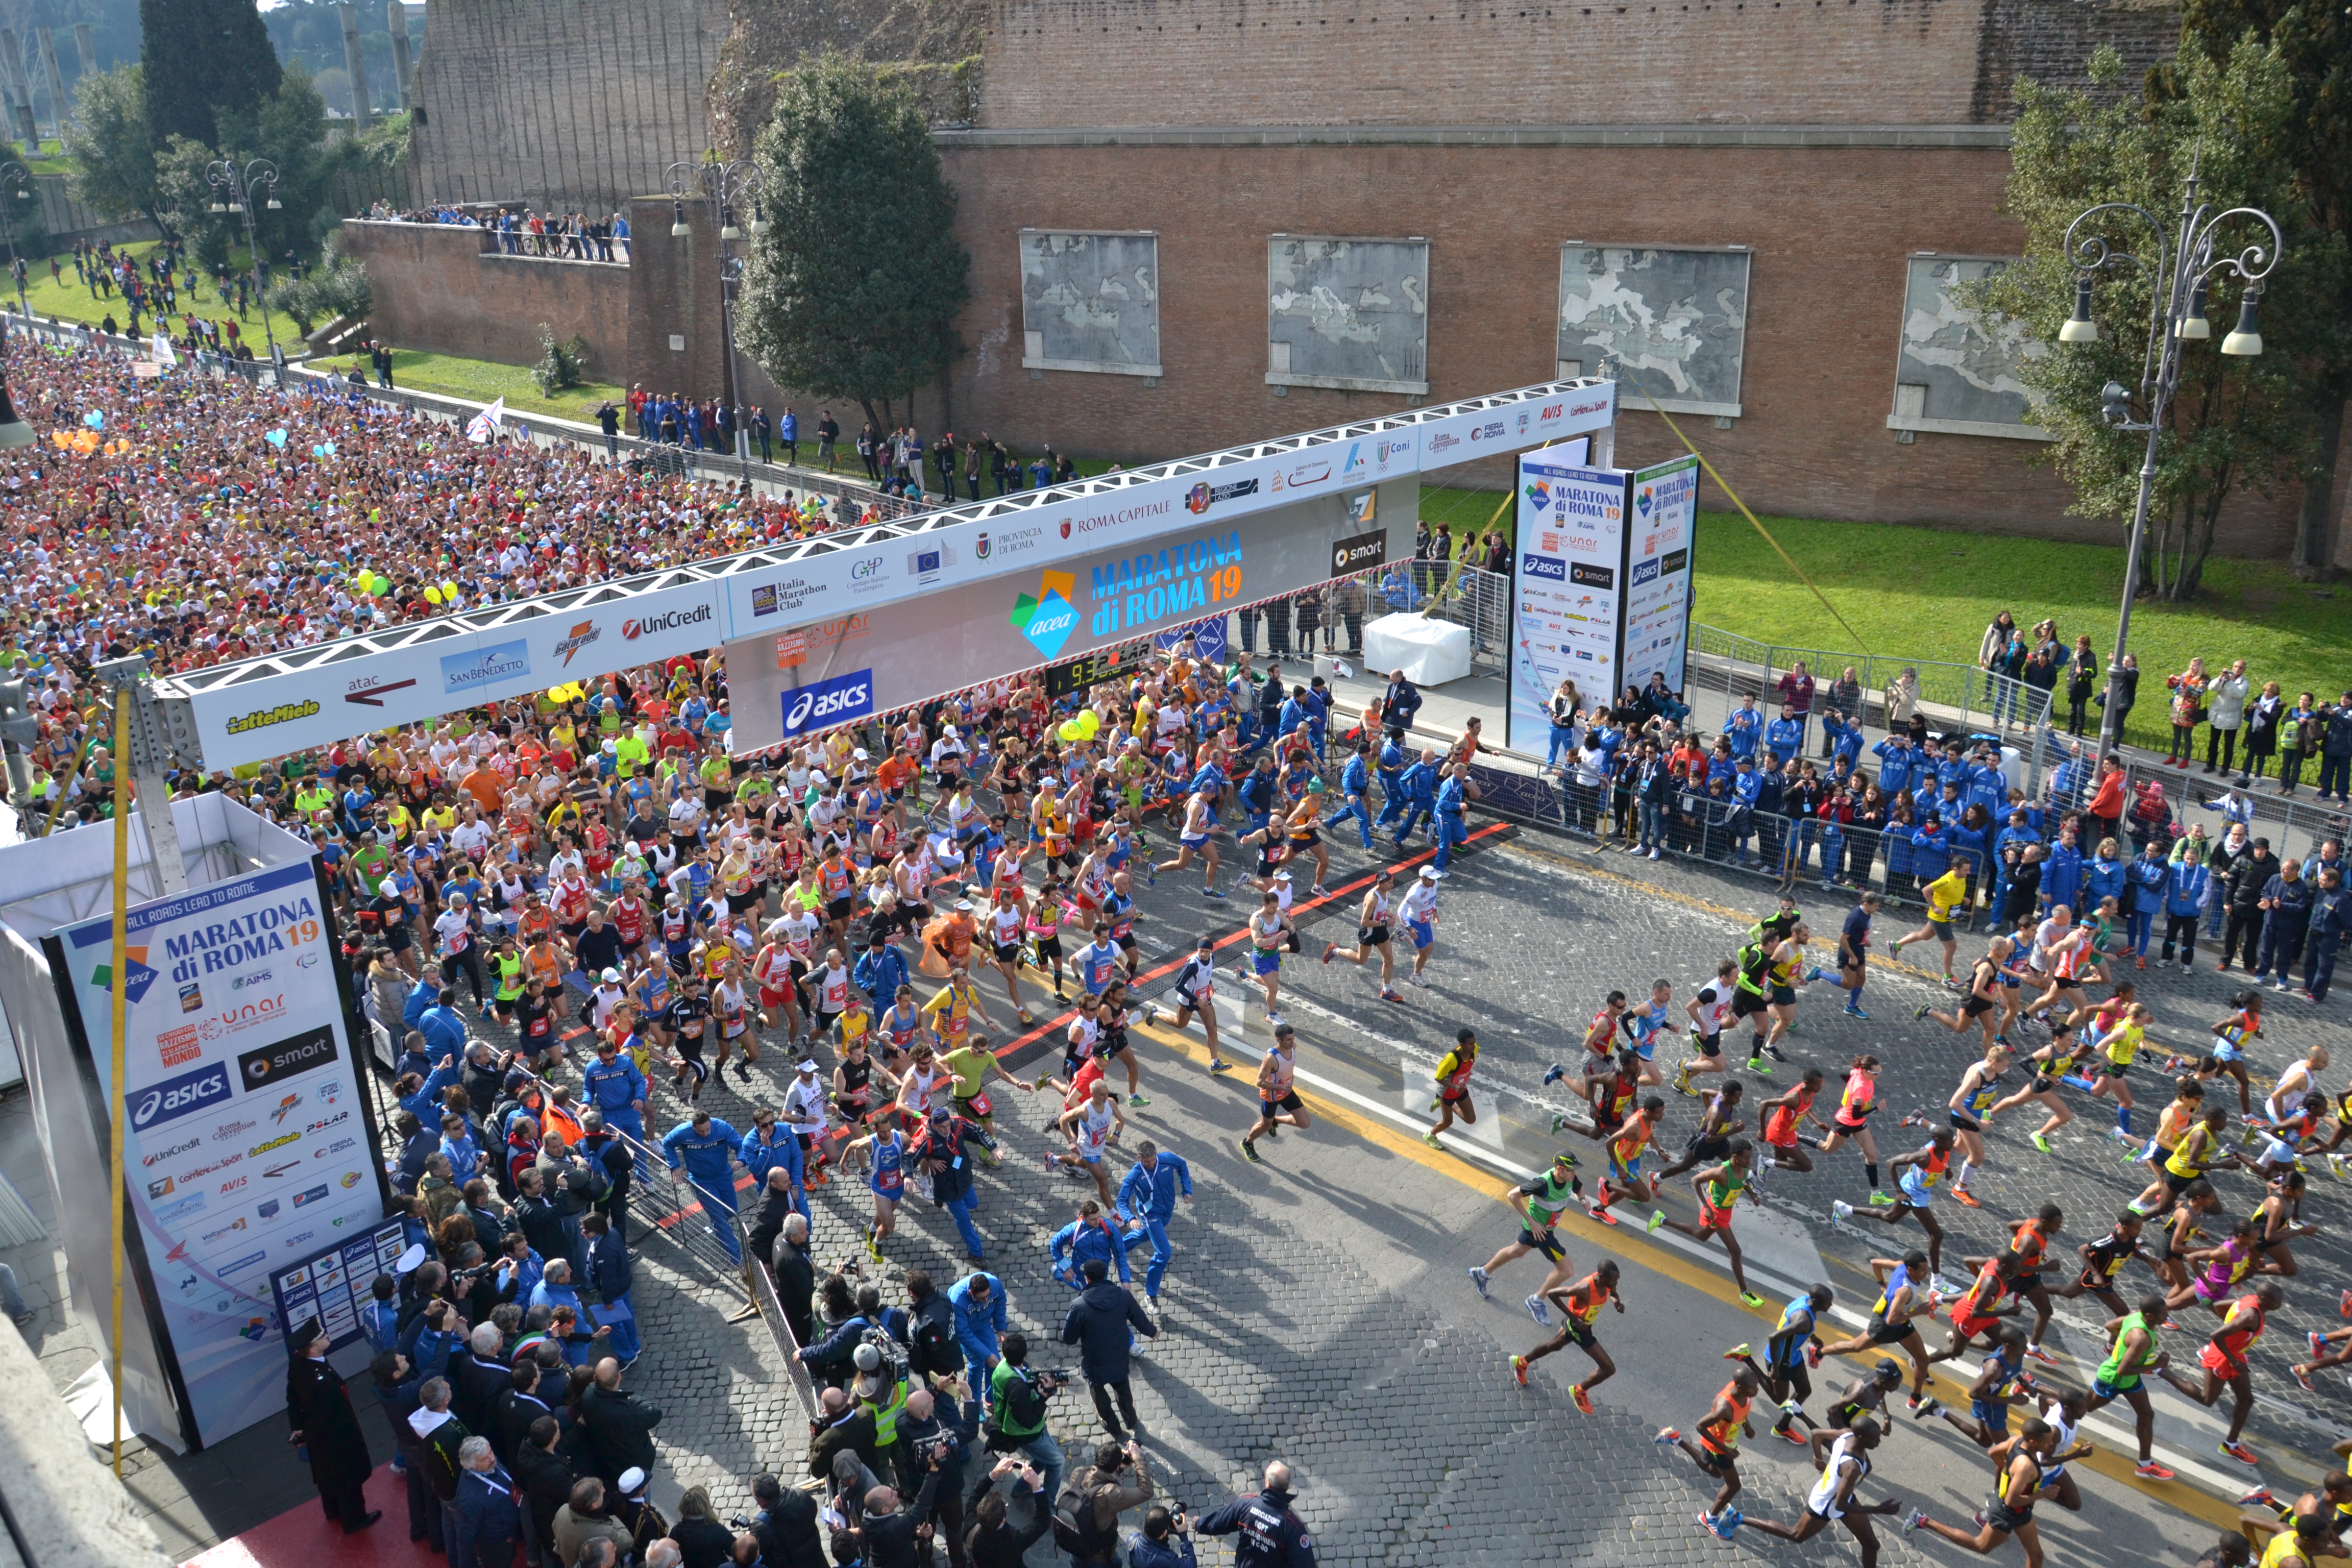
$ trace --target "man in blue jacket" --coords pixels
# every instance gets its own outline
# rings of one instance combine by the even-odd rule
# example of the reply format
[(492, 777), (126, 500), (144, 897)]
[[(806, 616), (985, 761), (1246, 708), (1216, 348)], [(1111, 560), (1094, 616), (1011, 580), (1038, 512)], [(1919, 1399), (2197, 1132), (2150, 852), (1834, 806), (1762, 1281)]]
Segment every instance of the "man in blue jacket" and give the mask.
[(1263, 1491), (1216, 1509), (1197, 1521), (1196, 1530), (1203, 1535), (1239, 1535), (1234, 1550), (1234, 1568), (1314, 1568), (1315, 1558), (1311, 1536), (1293, 1509), (1292, 1475), (1286, 1464), (1276, 1459), (1265, 1468)]
[(583, 1095), (591, 1105), (602, 1113), (606, 1126), (627, 1133), (642, 1144), (646, 1139), (642, 1115), (650, 1095), (646, 1079), (631, 1057), (622, 1055), (609, 1037), (597, 1039), (595, 1059), (585, 1067), (583, 1076)]
[(1898, 731), (1874, 746), (1873, 752), (1880, 759), (1879, 784), (1882, 793), (1891, 797), (1907, 791), (1913, 779), (1916, 756), (1910, 744), (1907, 732)]
[(858, 958), (853, 969), (853, 983), (871, 999), (877, 1010), (891, 1006), (900, 984), (910, 984), (911, 979), (905, 957), (887, 941), (887, 934), (877, 921), (870, 935), (867, 952)]
[(1102, 1260), (1107, 1266), (1115, 1260), (1122, 1284), (1131, 1281), (1124, 1227), (1103, 1215), (1098, 1204), (1091, 1197), (1080, 1203), (1076, 1218), (1049, 1238), (1049, 1266), (1055, 1278), (1076, 1289), (1080, 1288), (1080, 1275), (1087, 1260)]
[(990, 1373), (999, 1355), (999, 1342), (1007, 1327), (1005, 1296), (1000, 1281), (991, 1274), (976, 1270), (952, 1284), (947, 1295), (954, 1315), (954, 1332), (966, 1364), (966, 1381), (984, 1411), (990, 1394)]
[(1089, 1384), (1098, 1415), (1114, 1442), (1127, 1442), (1129, 1427), (1140, 1428), (1134, 1407), (1130, 1382), (1130, 1350), (1134, 1332), (1156, 1339), (1160, 1330), (1124, 1287), (1108, 1284), (1107, 1265), (1098, 1258), (1084, 1264), (1085, 1287), (1067, 1310), (1061, 1334), (1062, 1342), (1079, 1346), (1081, 1369)]
[(1154, 1141), (1146, 1138), (1139, 1147), (1139, 1159), (1124, 1176), (1118, 1192), (1118, 1214), (1129, 1226), (1140, 1221), (1142, 1237), (1150, 1239), (1153, 1247), (1145, 1279), (1147, 1300), (1157, 1307), (1160, 1289), (1172, 1258), (1172, 1248), (1166, 1228), (1180, 1194), (1186, 1204), (1192, 1202), (1192, 1186), (1187, 1163), (1181, 1155), (1160, 1152)]
[(421, 1031), (427, 1040), (429, 1057), (436, 1062), (446, 1057), (462, 1058), (466, 1043), (466, 1029), (461, 1015), (445, 1004), (439, 976), (429, 970), (415, 984), (404, 1006), (403, 1016), (405, 1026)]
[(1448, 770), (1436, 789), (1434, 824), (1437, 836), (1437, 847), (1434, 865), (1442, 872), (1447, 870), (1453, 847), (1467, 840), (1466, 808), (1468, 802), (1468, 772), (1466, 763), (1456, 763)]
[(1418, 760), (1405, 770), (1399, 779), (1399, 790), (1408, 805), (1402, 821), (1391, 841), (1401, 852), (1419, 823), (1434, 813), (1439, 777), (1438, 754), (1433, 749), (1423, 748)]
[(1740, 708), (1727, 715), (1722, 731), (1735, 759), (1752, 759), (1763, 736), (1765, 725), (1764, 715), (1757, 709), (1755, 698), (1751, 695), (1743, 697)]
[(611, 1354), (625, 1368), (635, 1363), (641, 1346), (633, 1308), (634, 1273), (629, 1253), (618, 1231), (604, 1215), (592, 1213), (581, 1219), (581, 1230), (586, 1245), (585, 1274), (601, 1299), (595, 1314), (601, 1326), (610, 1330), (608, 1347)]
[(730, 1259), (740, 1264), (742, 1254), (735, 1227), (736, 1189), (732, 1161), (743, 1139), (730, 1125), (698, 1109), (689, 1121), (680, 1123), (667, 1134), (661, 1145), (671, 1172), (686, 1173), (717, 1236)]
[(2043, 869), (2040, 890), (2044, 916), (2060, 903), (2079, 910), (2083, 881), (2083, 857), (2076, 844), (2076, 827), (2071, 821), (2061, 826), (2057, 842), (2052, 847)]
[(1383, 736), (1377, 766), (1378, 778), (1383, 794), (1383, 810), (1374, 823), (1374, 828), (1389, 826), (1401, 820), (1408, 803), (1401, 781), (1411, 759), (1408, 751), (1397, 734), (1391, 732)]
[(452, 1505), (457, 1529), (447, 1554), (451, 1568), (509, 1568), (522, 1532), (520, 1491), (498, 1460), (487, 1437), (470, 1435), (460, 1443), (459, 1457), (463, 1470)]
[(1767, 725), (1764, 740), (1770, 755), (1784, 764), (1802, 751), (1804, 725), (1796, 719), (1791, 706), (1784, 702), (1781, 706), (1779, 716)]
[(1261, 753), (1250, 773), (1244, 777), (1236, 791), (1236, 796), (1248, 820), (1250, 832), (1261, 830), (1266, 826), (1276, 799), (1277, 782), (1274, 768), (1274, 759), (1270, 753)]
[(1343, 802), (1339, 808), (1323, 819), (1323, 826), (1328, 827), (1344, 819), (1352, 818), (1358, 822), (1362, 848), (1372, 848), (1371, 819), (1366, 802), (1370, 787), (1370, 771), (1368, 763), (1370, 749), (1370, 741), (1359, 740), (1343, 771), (1340, 787)]

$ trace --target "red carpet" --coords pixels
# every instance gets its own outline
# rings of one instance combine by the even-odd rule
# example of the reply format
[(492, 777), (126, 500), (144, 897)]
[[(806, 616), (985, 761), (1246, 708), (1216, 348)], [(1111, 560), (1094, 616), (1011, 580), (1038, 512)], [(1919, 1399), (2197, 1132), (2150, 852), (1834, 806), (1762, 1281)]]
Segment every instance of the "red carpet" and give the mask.
[(364, 1489), (370, 1509), (384, 1510), (376, 1525), (353, 1536), (345, 1536), (338, 1524), (327, 1519), (315, 1498), (189, 1560), (184, 1568), (417, 1568), (440, 1561), (421, 1543), (408, 1541), (405, 1481), (380, 1464)]

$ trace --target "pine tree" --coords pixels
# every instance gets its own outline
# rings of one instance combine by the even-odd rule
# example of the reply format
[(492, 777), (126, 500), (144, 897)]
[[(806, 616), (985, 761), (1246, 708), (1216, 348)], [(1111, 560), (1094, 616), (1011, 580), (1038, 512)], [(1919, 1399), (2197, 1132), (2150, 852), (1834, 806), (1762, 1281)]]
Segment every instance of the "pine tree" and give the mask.
[(278, 90), (282, 72), (254, 0), (141, 0), (142, 58), (152, 142), (159, 149), (176, 134), (213, 146), (217, 139), (216, 114), (223, 110), (248, 114)]

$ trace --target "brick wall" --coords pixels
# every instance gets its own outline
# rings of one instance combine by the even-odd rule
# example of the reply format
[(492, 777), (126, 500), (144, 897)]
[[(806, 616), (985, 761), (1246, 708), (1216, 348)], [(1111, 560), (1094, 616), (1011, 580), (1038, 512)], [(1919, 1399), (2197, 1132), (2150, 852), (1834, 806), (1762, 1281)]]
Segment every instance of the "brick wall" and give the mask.
[(1585, 5), (1572, 0), (999, 0), (983, 61), (980, 124), (991, 127), (1109, 127), (1150, 125), (1827, 124), (1954, 124), (2006, 120), (2010, 83), (2020, 71), (2075, 79), (2094, 42), (2116, 41), (2141, 65), (2178, 32), (2177, 12), (2161, 5), (2084, 5), (2073, 0), (1662, 0)]
[(631, 196), (666, 190), (667, 163), (698, 158), (712, 142), (704, 87), (718, 68), (729, 25), (724, 0), (434, 0), (425, 41), (413, 75), (412, 158), (417, 200), (522, 201), (542, 209), (611, 211)]
[(544, 321), (560, 342), (578, 334), (589, 343), (588, 373), (596, 379), (615, 379), (628, 363), (630, 270), (615, 265), (507, 257), (481, 248), (490, 238), (485, 230), (447, 226), (346, 221), (337, 233), (343, 250), (368, 267), (374, 301), (370, 321), (376, 336), (396, 347), (527, 365), (540, 359), (539, 326)]
[[(1906, 446), (1888, 428), (1908, 253), (2010, 254), (2020, 236), (1998, 207), (2009, 160), (2000, 150), (1658, 147), (1064, 145), (961, 147), (946, 155), (960, 197), (958, 231), (973, 258), (966, 355), (950, 376), (948, 404), (957, 428), (1127, 460), (1173, 457), (1407, 407), (1405, 396), (1266, 386), (1265, 237), (1272, 232), (1431, 236), (1428, 403), (1548, 379), (1553, 373), (1559, 244), (1565, 239), (1753, 247), (1741, 417), (1730, 430), (1676, 417), (1759, 512), (1942, 524), (2112, 542), (2115, 525), (2067, 516), (2068, 490), (2033, 463), (2039, 443), (1924, 433)], [(1016, 236), (1021, 226), (1159, 230), (1163, 376), (1156, 387), (1133, 377), (1022, 369)], [(2224, 553), (2284, 555), (2291, 537), (2290, 502), (2234, 507), (2221, 531)], [(1620, 426), (1619, 462), (1631, 467), (1678, 451), (1657, 415), (1629, 411)], [(1507, 484), (1496, 465), (1454, 470), (1475, 484)], [(1710, 483), (1705, 504), (1727, 504)]]

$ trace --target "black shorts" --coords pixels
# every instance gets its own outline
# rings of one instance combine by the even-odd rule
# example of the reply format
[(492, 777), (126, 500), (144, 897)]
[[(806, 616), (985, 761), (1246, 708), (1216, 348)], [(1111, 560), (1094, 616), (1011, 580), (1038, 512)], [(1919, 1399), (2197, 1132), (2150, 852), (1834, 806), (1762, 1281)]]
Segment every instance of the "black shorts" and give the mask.
[(1685, 1153), (1700, 1160), (1719, 1160), (1728, 1157), (1729, 1141), (1727, 1137), (1694, 1137), (1685, 1145)]
[(1130, 932), (1113, 937), (1114, 943), (1122, 952), (1132, 953), (1138, 951), (1138, 943)]
[(2013, 1509), (1996, 1499), (1989, 1503), (1983, 1516), (1986, 1522), (1998, 1531), (2013, 1533), (2022, 1525), (2032, 1521), (2032, 1509), (2030, 1504), (2021, 1510)]
[(1391, 939), (1391, 931), (1388, 924), (1381, 923), (1368, 927), (1360, 927), (1358, 934), (1358, 946), (1377, 947), (1388, 943)]
[(1797, 999), (1793, 987), (1783, 984), (1774, 984), (1770, 997), (1771, 1005), (1775, 1006), (1793, 1006)]
[(851, 918), (854, 909), (854, 896), (844, 896), (828, 900), (825, 910), (827, 921), (831, 922), (845, 922)]
[(763, 894), (760, 889), (754, 889), (749, 892), (727, 894), (727, 902), (730, 912), (739, 914), (760, 905), (763, 899)]
[(1580, 1318), (1570, 1317), (1562, 1324), (1559, 1331), (1567, 1342), (1588, 1351), (1597, 1347), (1597, 1339), (1589, 1323)]
[(1296, 1113), (1303, 1109), (1302, 1101), (1295, 1091), (1288, 1091), (1277, 1100), (1261, 1099), (1262, 1114), (1269, 1118), (1277, 1110)]
[(1733, 1018), (1739, 1018), (1764, 1012), (1769, 1005), (1766, 997), (1759, 993), (1749, 991), (1743, 987), (1736, 989), (1732, 1007)]
[(1882, 1316), (1873, 1315), (1867, 1332), (1871, 1344), (1884, 1346), (1898, 1344), (1916, 1334), (1916, 1329), (1908, 1321), (1899, 1324), (1887, 1323)]
[(994, 942), (992, 947), (996, 961), (1001, 963), (1015, 963), (1019, 961), (1021, 951), (1020, 943)]
[(1039, 962), (1048, 962), (1063, 958), (1063, 947), (1058, 935), (1037, 939), (1034, 943), (1035, 953)]
[(1991, 1010), (1996, 1005), (1991, 999), (1979, 994), (1971, 994), (1964, 999), (1960, 1010), (1963, 1020), (1974, 1019)]
[(731, 798), (730, 791), (707, 788), (702, 792), (706, 812), (714, 816), (725, 810)]
[(1720, 1058), (1722, 1046), (1719, 1033), (1704, 1035), (1696, 1041), (1696, 1048), (1704, 1056), (1710, 1058)]
[(1565, 1258), (1565, 1248), (1549, 1229), (1538, 1233), (1523, 1226), (1518, 1237), (1519, 1244), (1536, 1249), (1549, 1261), (1557, 1262)]

